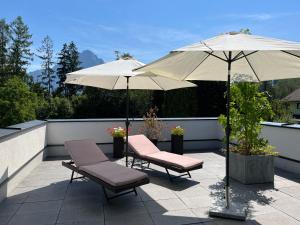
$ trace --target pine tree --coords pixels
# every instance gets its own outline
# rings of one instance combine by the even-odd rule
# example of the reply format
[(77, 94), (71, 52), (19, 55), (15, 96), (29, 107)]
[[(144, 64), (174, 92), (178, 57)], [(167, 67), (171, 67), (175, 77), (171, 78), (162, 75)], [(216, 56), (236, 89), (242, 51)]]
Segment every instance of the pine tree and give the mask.
[(32, 36), (29, 32), (29, 29), (27, 25), (23, 23), (22, 17), (19, 16), (12, 22), (10, 26), (12, 33), (12, 43), (10, 47), (9, 60), (10, 68), (10, 72), (11, 74), (19, 76), (23, 78), (26, 74), (26, 66), (28, 66), (33, 59), (33, 54), (30, 49), (30, 45), (31, 46), (33, 42), (31, 40)]
[(0, 22), (0, 80), (4, 80), (3, 79), (8, 76), (7, 65), (8, 67), (8, 46), (10, 39), (10, 31), (9, 26), (6, 22), (5, 19), (1, 19)]
[(74, 42), (71, 42), (69, 45), (65, 43), (62, 49), (58, 55), (58, 66), (57, 73), (59, 78), (58, 83), (59, 87), (58, 88), (58, 93), (62, 93), (63, 92), (65, 96), (69, 96), (75, 95), (80, 88), (77, 87), (79, 86), (73, 85), (68, 85), (64, 84), (64, 82), (66, 78), (66, 74), (81, 69), (80, 67), (79, 54), (78, 50)]
[[(79, 60), (79, 53), (77, 48), (74, 42), (73, 41), (69, 44), (68, 48), (69, 56), (68, 67), (69, 73), (72, 72), (76, 71), (81, 69), (80, 65), (81, 63)], [(81, 88), (75, 85), (67, 85), (68, 92), (68, 96), (76, 95), (76, 94), (80, 89)]]
[(58, 55), (58, 63), (57, 74), (58, 78), (59, 78), (57, 82), (58, 86), (58, 90), (56, 91), (60, 94), (63, 93), (66, 97), (67, 95), (67, 90), (65, 85), (64, 82), (66, 78), (66, 75), (69, 71), (69, 57), (70, 59), (69, 53), (68, 46), (65, 42), (62, 49)]
[(41, 68), (42, 66), (42, 71), (40, 76), (42, 80), (42, 84), (47, 87), (49, 97), (50, 95), (51, 97), (51, 91), (53, 91), (53, 82), (55, 78), (53, 67), (54, 62), (53, 59), (53, 43), (50, 37), (48, 36), (47, 36), (42, 40), (42, 44), (41, 46), (38, 50), (39, 54), (37, 55), (42, 61), (42, 63)]

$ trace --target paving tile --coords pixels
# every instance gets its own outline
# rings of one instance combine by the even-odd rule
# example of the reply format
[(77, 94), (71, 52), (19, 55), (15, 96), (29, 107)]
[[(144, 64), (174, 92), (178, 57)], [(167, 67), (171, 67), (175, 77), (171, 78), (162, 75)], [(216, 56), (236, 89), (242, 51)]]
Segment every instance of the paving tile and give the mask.
[(7, 215), (3, 216), (0, 216), (0, 225), (7, 225), (7, 224), (11, 218), (13, 216), (11, 215)]
[(17, 212), (16, 215), (18, 215), (30, 213), (35, 213), (48, 212), (50, 211), (54, 213), (58, 214), (62, 204), (62, 201), (60, 200), (58, 201), (50, 201), (42, 202), (26, 203), (22, 204), (22, 205)]
[(1, 203), (0, 204), (0, 217), (9, 216), (10, 216), (16, 213), (19, 208), (20, 208), (21, 204), (15, 204), (9, 203), (5, 201)]
[(123, 204), (118, 204), (114, 203), (105, 205), (104, 208), (105, 219), (109, 220), (115, 217), (127, 217), (131, 216), (135, 217), (136, 215), (143, 214), (147, 214), (147, 210), (143, 202), (139, 202), (126, 204), (124, 201)]
[(168, 199), (166, 200), (149, 201), (145, 202), (145, 204), (147, 209), (150, 213), (157, 212), (163, 212), (176, 210), (180, 210), (187, 209), (187, 206), (179, 199)]
[(300, 223), (300, 221), (298, 221), (290, 217), (285, 214), (278, 211), (278, 212), (273, 213), (269, 213), (261, 215), (254, 217), (252, 222), (253, 224), (254, 225), (266, 224), (267, 225), (299, 225)]
[(198, 223), (202, 221), (198, 218), (196, 216), (191, 210), (178, 210), (176, 211), (170, 211), (163, 213), (159, 212), (151, 214), (151, 216), (155, 224), (156, 225), (178, 225), (185, 224)]
[(280, 191), (287, 194), (300, 200), (300, 184), (296, 186), (294, 186), (284, 187), (279, 189), (279, 191)]
[(196, 208), (210, 207), (212, 205), (212, 201), (210, 197), (208, 196), (197, 196), (195, 197), (182, 197), (181, 199), (187, 207), (191, 209)]
[[(154, 223), (151, 217), (146, 213), (142, 213), (144, 214), (138, 214), (134, 216), (126, 215), (128, 216), (117, 216), (107, 219), (105, 217), (105, 224), (108, 225), (154, 225)], [(155, 225), (157, 225), (156, 223)]]
[(57, 217), (57, 213), (56, 213), (49, 211), (50, 212), (34, 213), (30, 213), (18, 215), (16, 215), (12, 218), (8, 224), (9, 225), (50, 225), (55, 224)]
[(62, 209), (60, 212), (57, 223), (84, 222), (96, 222), (103, 223), (104, 221), (103, 208), (101, 207), (88, 207), (84, 208), (76, 208)]

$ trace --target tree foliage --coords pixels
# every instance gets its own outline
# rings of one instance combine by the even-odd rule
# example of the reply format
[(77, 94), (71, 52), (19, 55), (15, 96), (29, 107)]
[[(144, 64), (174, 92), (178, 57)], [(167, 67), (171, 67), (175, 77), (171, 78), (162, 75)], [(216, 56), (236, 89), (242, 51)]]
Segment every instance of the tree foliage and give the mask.
[(73, 72), (81, 69), (80, 65), (81, 63), (79, 60), (79, 53), (77, 48), (74, 42), (71, 42), (69, 45), (65, 43), (62, 49), (58, 55), (58, 65), (57, 74), (59, 79), (57, 83), (58, 83), (59, 86), (57, 92), (58, 94), (62, 94), (69, 97), (73, 95), (76, 95), (77, 91), (80, 89), (77, 85), (64, 84), (64, 82), (66, 78), (67, 73)]
[[(230, 119), (230, 123), (231, 133), (230, 140), (233, 140), (237, 142), (237, 146), (232, 148), (232, 151), (238, 152), (245, 155), (250, 155), (273, 154), (272, 149), (268, 144), (267, 140), (261, 137), (260, 136), (262, 128), (261, 122), (265, 119), (273, 115), (270, 104), (267, 97), (264, 92), (259, 92), (259, 84), (255, 83), (245, 82), (240, 82), (238, 83), (234, 83), (231, 87), (231, 98)], [(222, 115), (218, 118), (225, 130), (227, 125), (226, 120), (227, 122), (226, 116)]]
[(10, 41), (11, 35), (10, 35), (11, 33), (9, 27), (10, 26), (6, 23), (5, 19), (0, 19), (0, 80), (2, 80), (8, 76), (8, 46)]
[(29, 30), (28, 26), (24, 23), (22, 17), (18, 16), (11, 24), (10, 26), (11, 32), (11, 43), (12, 41), (10, 48), (9, 56), (10, 74), (16, 75), (21, 77), (25, 77), (26, 73), (26, 66), (28, 66), (33, 59), (33, 53), (32, 53), (30, 48), (33, 42), (31, 40), (32, 36), (29, 32)]
[(3, 83), (0, 87), (0, 126), (3, 127), (10, 125), (19, 123), (35, 119), (36, 117), (37, 95), (31, 92), (28, 86), (18, 77), (14, 76)]
[(42, 81), (42, 84), (47, 87), (48, 92), (48, 96), (51, 96), (51, 92), (53, 91), (53, 82), (56, 76), (54, 75), (54, 71), (53, 67), (54, 63), (53, 58), (53, 43), (50, 37), (48, 36), (47, 36), (42, 40), (42, 44), (41, 46), (38, 50), (39, 54), (37, 55), (42, 61), (41, 68), (42, 66), (42, 71), (40, 76)]

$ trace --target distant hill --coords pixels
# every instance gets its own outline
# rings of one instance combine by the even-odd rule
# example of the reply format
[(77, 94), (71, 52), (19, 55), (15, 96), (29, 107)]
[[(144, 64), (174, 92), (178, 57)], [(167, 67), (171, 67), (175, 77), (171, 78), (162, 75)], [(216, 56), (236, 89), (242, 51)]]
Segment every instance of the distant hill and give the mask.
[[(96, 54), (89, 50), (83, 50), (79, 55), (79, 59), (81, 63), (81, 65), (79, 65), (83, 68), (86, 68), (94, 66), (99, 64), (103, 64), (104, 62), (104, 60), (98, 57)], [(41, 81), (39, 75), (41, 75), (41, 70), (36, 70), (29, 73), (33, 78), (34, 81), (36, 82)], [(53, 68), (56, 74), (56, 71), (58, 67), (58, 65), (55, 65)], [(58, 87), (57, 86), (56, 82), (58, 80), (54, 80), (56, 81), (53, 83), (54, 88)]]

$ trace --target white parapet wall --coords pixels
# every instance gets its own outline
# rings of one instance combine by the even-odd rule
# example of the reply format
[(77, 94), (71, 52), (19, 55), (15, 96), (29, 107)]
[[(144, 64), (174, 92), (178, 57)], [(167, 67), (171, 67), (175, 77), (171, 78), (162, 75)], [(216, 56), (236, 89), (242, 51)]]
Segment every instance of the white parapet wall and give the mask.
[(9, 192), (26, 176), (31, 172), (31, 170), (43, 160), (43, 151), (46, 145), (47, 147), (46, 132), (46, 121), (32, 121), (29, 122), (12, 126), (7, 129), (1, 129), (0, 146), (0, 200), (6, 197)]
[[(124, 127), (125, 119), (78, 119), (72, 120), (48, 120), (47, 129), (47, 139), (49, 151), (46, 153), (50, 156), (63, 155), (67, 154), (63, 149), (58, 147), (63, 145), (65, 141), (70, 140), (84, 139), (87, 138), (93, 139), (102, 147), (105, 152), (112, 152), (112, 137), (108, 134), (107, 129), (114, 127)], [(184, 148), (189, 150), (216, 149), (220, 147), (220, 137), (222, 136), (222, 132), (218, 123), (217, 118), (161, 118), (164, 127), (160, 141), (159, 146), (165, 150), (170, 150), (170, 129), (175, 126), (182, 126), (185, 130), (184, 141), (185, 139)], [(143, 120), (141, 119), (130, 119), (130, 135), (140, 134), (142, 130)]]
[(263, 122), (264, 127), (262, 132), (262, 136), (266, 138), (272, 146), (274, 146), (276, 151), (279, 153), (279, 157), (276, 158), (275, 162), (275, 166), (279, 168), (299, 174), (300, 174), (300, 144), (299, 146), (300, 140), (300, 124), (288, 125), (283, 123)]

